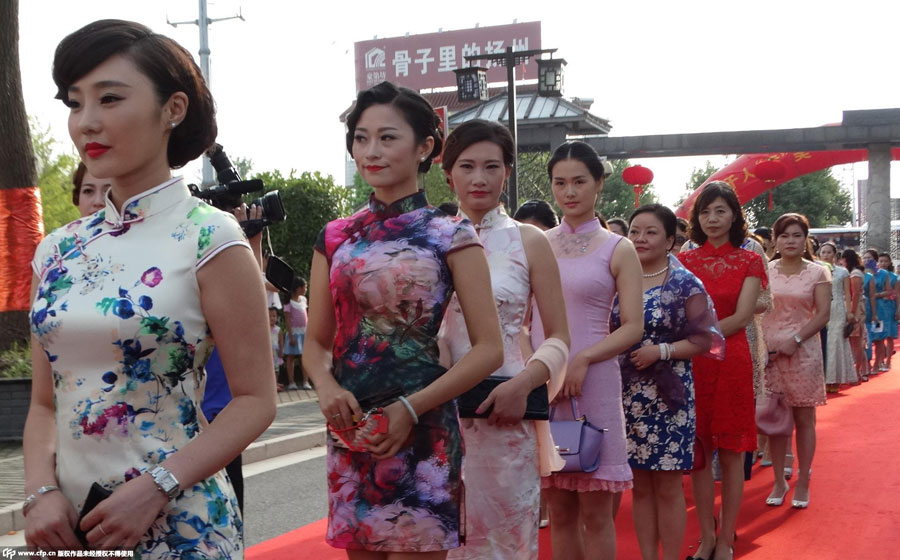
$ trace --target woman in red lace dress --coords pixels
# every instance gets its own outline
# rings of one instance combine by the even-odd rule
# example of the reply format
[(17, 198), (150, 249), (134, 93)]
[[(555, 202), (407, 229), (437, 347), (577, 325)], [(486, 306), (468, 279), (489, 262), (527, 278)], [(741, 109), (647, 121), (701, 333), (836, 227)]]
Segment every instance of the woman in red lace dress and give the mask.
[[(696, 396), (697, 438), (705, 458), (695, 457), (695, 464), (705, 464), (705, 468), (692, 472), (693, 491), (701, 529), (701, 540), (694, 559), (732, 559), (735, 531), (743, 490), (743, 452), (754, 451), (756, 444), (753, 368), (745, 328), (753, 316), (759, 291), (767, 285), (765, 266), (759, 255), (741, 248), (747, 231), (744, 216), (733, 188), (726, 183), (717, 181), (706, 185), (692, 208), (690, 219), (690, 237), (700, 248), (677, 255), (680, 261), (703, 282), (715, 305), (720, 327), (726, 338), (725, 361), (696, 357), (693, 364)], [(722, 469), (722, 510), (718, 538), (716, 534), (714, 505), (715, 487), (711, 470), (712, 454), (717, 448)]]

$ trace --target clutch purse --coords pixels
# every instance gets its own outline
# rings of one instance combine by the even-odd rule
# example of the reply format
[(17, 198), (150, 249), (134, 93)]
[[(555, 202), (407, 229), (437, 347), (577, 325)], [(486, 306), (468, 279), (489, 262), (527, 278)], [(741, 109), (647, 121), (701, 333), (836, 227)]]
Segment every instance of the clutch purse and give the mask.
[(854, 329), (855, 325), (854, 325), (850, 323), (846, 323), (843, 330), (843, 337), (848, 339), (851, 335)]
[(756, 417), (757, 431), (761, 434), (769, 436), (777, 436), (786, 437), (791, 435), (793, 431), (793, 423), (792, 410), (785, 400), (783, 394), (772, 393), (761, 395), (757, 400), (756, 405)]
[(80, 525), (83, 518), (101, 502), (112, 495), (112, 491), (105, 488), (96, 482), (94, 482), (91, 487), (81, 510), (76, 524), (74, 530), (75, 535), (85, 549), (90, 549), (90, 546), (86, 539), (86, 533), (81, 529)]
[[(486, 418), (491, 414), (492, 406), (480, 414), (476, 414), (476, 410), (494, 389), (502, 383), (512, 378), (492, 375), (483, 380), (473, 388), (458, 397), (457, 402), (460, 418)], [(546, 385), (541, 385), (531, 391), (528, 395), (525, 413), (522, 419), (529, 420), (548, 420), (550, 415), (550, 408), (548, 391)]]
[(578, 472), (591, 473), (599, 468), (601, 457), (602, 445), (606, 428), (599, 428), (590, 423), (585, 416), (579, 416), (576, 399), (571, 397), (571, 403), (574, 420), (568, 421), (556, 421), (550, 418), (550, 427), (553, 440), (557, 450), (566, 464), (559, 472)]

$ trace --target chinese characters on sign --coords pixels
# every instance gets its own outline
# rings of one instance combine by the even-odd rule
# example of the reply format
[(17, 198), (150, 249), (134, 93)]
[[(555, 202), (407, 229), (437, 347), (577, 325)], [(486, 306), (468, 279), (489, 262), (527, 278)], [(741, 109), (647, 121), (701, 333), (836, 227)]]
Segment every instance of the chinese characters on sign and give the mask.
[[(515, 50), (540, 49), (540, 22), (524, 23), (373, 40), (355, 43), (356, 65), (356, 86), (358, 90), (366, 89), (386, 80), (416, 90), (441, 87), (456, 86), (453, 70), (470, 65), (465, 60), (466, 56), (504, 52), (509, 45)], [(488, 81), (506, 81), (506, 70), (483, 60), (480, 66), (488, 68)], [(527, 76), (537, 78), (536, 63), (530, 61), (523, 66), (517, 67), (517, 79), (523, 79)]]

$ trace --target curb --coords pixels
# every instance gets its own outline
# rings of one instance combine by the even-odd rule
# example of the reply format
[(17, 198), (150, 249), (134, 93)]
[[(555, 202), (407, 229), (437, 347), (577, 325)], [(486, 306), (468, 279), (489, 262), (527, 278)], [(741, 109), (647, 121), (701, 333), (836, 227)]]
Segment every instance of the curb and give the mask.
[[(248, 446), (242, 454), (243, 464), (247, 465), (260, 461), (325, 445), (325, 433), (326, 429), (322, 427), (293, 434), (286, 435), (255, 442)], [(25, 518), (22, 512), (23, 501), (0, 509), (0, 537), (12, 532), (24, 530)]]
[(306, 450), (311, 448), (325, 445), (325, 426), (293, 434), (289, 434), (253, 443), (242, 453), (243, 464), (245, 465), (268, 459)]

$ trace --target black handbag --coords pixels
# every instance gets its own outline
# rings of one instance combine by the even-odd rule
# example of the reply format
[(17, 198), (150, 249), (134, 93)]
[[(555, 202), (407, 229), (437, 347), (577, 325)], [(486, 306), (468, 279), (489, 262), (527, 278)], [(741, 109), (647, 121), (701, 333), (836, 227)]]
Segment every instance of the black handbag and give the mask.
[[(483, 380), (476, 386), (458, 397), (457, 403), (460, 418), (486, 418), (491, 414), (492, 406), (480, 414), (476, 414), (476, 410), (495, 388), (512, 378), (492, 375)], [(526, 408), (523, 419), (528, 420), (548, 420), (550, 413), (549, 395), (546, 385), (541, 385), (530, 392), (527, 399)]]
[(855, 325), (848, 322), (848, 323), (845, 324), (843, 331), (843, 337), (845, 338), (849, 338), (853, 331), (855, 327)]

